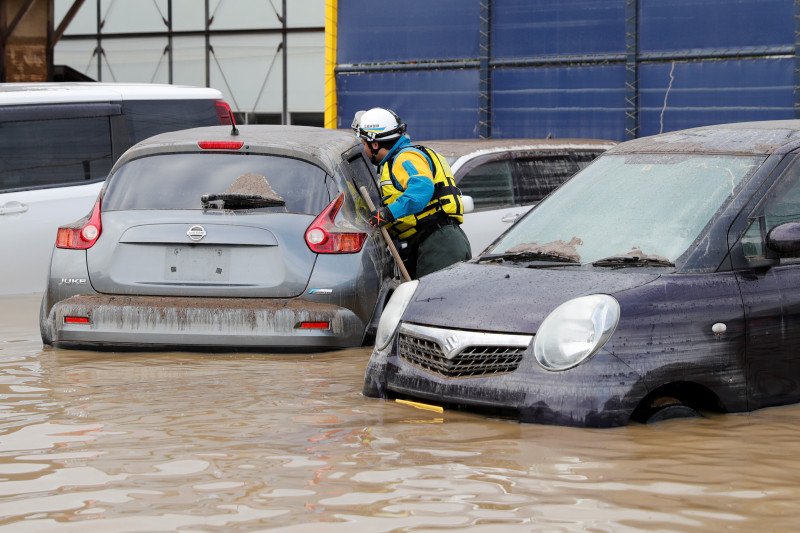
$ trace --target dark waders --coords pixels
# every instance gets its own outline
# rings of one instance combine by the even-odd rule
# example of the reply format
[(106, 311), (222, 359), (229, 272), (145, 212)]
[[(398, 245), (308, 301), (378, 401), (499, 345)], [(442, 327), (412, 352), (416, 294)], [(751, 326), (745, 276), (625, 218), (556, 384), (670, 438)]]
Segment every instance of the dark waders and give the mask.
[(414, 236), (406, 242), (407, 246), (400, 250), (404, 262), (412, 278), (417, 278), (442, 269), (455, 263), (466, 260), (471, 259), (471, 248), (467, 237), (458, 224), (446, 224), (438, 227), (426, 235), (419, 237)]

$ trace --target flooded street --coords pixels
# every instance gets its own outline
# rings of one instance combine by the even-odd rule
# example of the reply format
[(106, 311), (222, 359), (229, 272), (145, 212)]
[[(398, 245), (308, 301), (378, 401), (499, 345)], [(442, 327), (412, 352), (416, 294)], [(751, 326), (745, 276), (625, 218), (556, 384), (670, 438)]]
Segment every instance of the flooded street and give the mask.
[(794, 530), (800, 518), (800, 406), (774, 408), (752, 413), (605, 430), (592, 430), (529, 425), (449, 411), (439, 414), (389, 402), (362, 398), (360, 391), (369, 348), (311, 355), (144, 353), (104, 353), (43, 349), (38, 332), (38, 297), (4, 297), (0, 307), (0, 531), (284, 531), (488, 531), (575, 530), (618, 531)]

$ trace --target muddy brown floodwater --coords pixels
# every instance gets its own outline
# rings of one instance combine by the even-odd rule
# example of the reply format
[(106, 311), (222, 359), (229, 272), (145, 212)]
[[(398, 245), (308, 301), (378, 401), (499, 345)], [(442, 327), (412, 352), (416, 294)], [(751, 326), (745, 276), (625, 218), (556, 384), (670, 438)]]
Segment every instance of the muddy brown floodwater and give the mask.
[(37, 332), (38, 297), (5, 297), (0, 300), (0, 530), (18, 532), (256, 531), (261, 530), (332, 532), (372, 531), (620, 531), (797, 530), (800, 519), (800, 407), (770, 408), (754, 413), (599, 430), (527, 425), (450, 411), (438, 414), (359, 395), (368, 348), (312, 355), (144, 353), (104, 353), (43, 349)]

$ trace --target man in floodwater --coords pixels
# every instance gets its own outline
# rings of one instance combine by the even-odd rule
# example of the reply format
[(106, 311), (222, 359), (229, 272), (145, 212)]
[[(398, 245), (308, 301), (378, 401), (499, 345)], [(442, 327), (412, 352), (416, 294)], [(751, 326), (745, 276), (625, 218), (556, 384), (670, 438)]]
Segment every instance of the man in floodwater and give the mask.
[(381, 108), (375, 108), (357, 113), (352, 126), (363, 145), (364, 153), (378, 168), (383, 205), (370, 214), (369, 221), (373, 227), (386, 226), (390, 234), (401, 242), (400, 251), (407, 269), (412, 278), (420, 277), (471, 257), (470, 244), (460, 225), (463, 221), (463, 205), (450, 168), (445, 159), (435, 152), (425, 147), (412, 145), (409, 137), (405, 134), (406, 126), (393, 111)]

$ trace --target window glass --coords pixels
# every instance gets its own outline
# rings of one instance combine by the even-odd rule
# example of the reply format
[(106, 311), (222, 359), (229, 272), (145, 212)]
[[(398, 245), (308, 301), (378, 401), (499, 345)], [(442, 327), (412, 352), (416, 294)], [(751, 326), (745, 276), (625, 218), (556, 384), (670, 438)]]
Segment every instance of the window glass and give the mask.
[(126, 116), (131, 136), (132, 143), (136, 143), (151, 136), (165, 132), (204, 126), (219, 125), (219, 119), (217, 115), (214, 100), (206, 99), (204, 100), (164, 100), (142, 101), (129, 101), (124, 103), (124, 112)]
[(492, 161), (478, 166), (471, 170), (458, 181), (458, 186), (462, 193), (473, 198), (475, 209), (482, 209), (511, 206), (515, 204), (515, 198), (511, 172), (508, 161)]
[(80, 184), (106, 178), (112, 164), (112, 153), (109, 117), (88, 117), (81, 118), (0, 123), (0, 190), (53, 187)]
[(546, 246), (572, 247), (582, 263), (589, 263), (612, 256), (636, 255), (675, 261), (688, 249), (738, 192), (741, 186), (763, 162), (763, 157), (687, 154), (658, 154), (604, 155), (562, 186), (559, 191), (546, 199), (510, 229), (493, 248), (494, 253)]
[(580, 170), (584, 168), (600, 154), (595, 152), (578, 152), (553, 155), (519, 158), (515, 160), (515, 175), (520, 193), (519, 200), (521, 204), (537, 203)]
[(741, 239), (742, 249), (744, 256), (751, 259), (765, 257), (765, 246), (764, 237), (770, 230), (779, 225), (788, 222), (800, 222), (800, 164), (794, 163), (784, 174), (779, 181), (765, 196), (759, 211), (763, 216), (753, 218)]
[(355, 183), (357, 187), (366, 187), (376, 205), (381, 196), (375, 181), (375, 175), (373, 171), (373, 167), (367, 163), (363, 156), (360, 155), (353, 158), (348, 162), (353, 171)]
[(234, 116), (237, 124), (244, 125), (253, 124), (257, 124), (280, 125), (282, 122), (282, 117), (280, 113), (254, 113), (234, 112)]
[(765, 233), (769, 231), (776, 226), (788, 222), (800, 222), (800, 164), (796, 163), (789, 168), (781, 179), (780, 183), (767, 194), (763, 206), (763, 210), (765, 226)]
[(324, 113), (320, 112), (292, 112), (290, 115), (290, 123), (293, 125), (324, 127)]
[(201, 198), (202, 194), (223, 194), (228, 192), (235, 180), (248, 174), (264, 177), (272, 190), (286, 202), (286, 206), (262, 208), (257, 210), (310, 214), (317, 215), (331, 201), (325, 181), (326, 175), (325, 171), (305, 161), (284, 157), (261, 155), (206, 153), (180, 153), (151, 156), (131, 161), (122, 166), (111, 176), (103, 202), (103, 211), (157, 209), (202, 209)]
[(579, 171), (588, 166), (591, 162), (602, 154), (602, 152), (579, 152), (571, 154), (571, 156), (577, 165)]
[(764, 249), (760, 219), (754, 219), (751, 223), (741, 239), (743, 252), (746, 258), (764, 257)]

